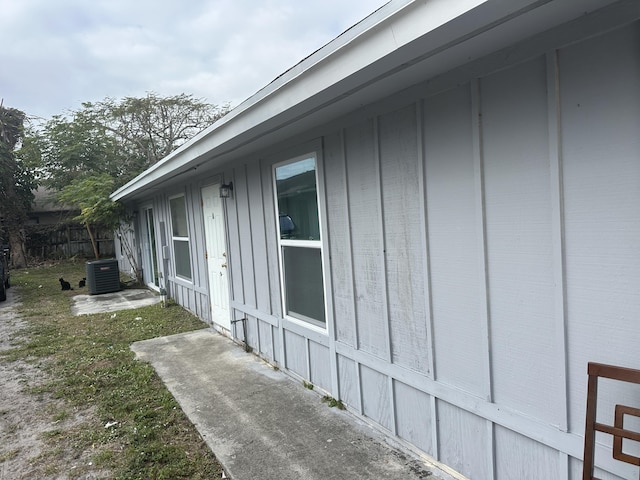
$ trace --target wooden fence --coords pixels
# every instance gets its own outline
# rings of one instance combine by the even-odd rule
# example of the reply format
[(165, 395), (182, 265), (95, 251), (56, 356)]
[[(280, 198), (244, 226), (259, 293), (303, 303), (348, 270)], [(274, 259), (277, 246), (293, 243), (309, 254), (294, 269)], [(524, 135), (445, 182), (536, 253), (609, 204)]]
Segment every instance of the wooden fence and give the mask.
[[(28, 257), (42, 260), (68, 258), (76, 256), (88, 258), (94, 258), (93, 248), (86, 228), (81, 225), (73, 224), (59, 224), (55, 225), (25, 225), (26, 243), (26, 252)], [(94, 233), (99, 254), (101, 258), (115, 257), (115, 250), (113, 232), (104, 228), (98, 228)]]

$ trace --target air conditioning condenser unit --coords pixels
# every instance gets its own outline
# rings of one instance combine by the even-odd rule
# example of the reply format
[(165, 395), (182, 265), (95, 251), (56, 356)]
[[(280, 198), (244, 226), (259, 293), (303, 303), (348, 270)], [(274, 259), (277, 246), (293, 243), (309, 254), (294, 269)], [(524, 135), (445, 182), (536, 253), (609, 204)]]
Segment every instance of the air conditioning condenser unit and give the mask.
[(108, 260), (99, 260), (86, 262), (86, 274), (88, 290), (91, 295), (101, 294), (121, 291), (118, 262), (116, 259), (110, 259)]

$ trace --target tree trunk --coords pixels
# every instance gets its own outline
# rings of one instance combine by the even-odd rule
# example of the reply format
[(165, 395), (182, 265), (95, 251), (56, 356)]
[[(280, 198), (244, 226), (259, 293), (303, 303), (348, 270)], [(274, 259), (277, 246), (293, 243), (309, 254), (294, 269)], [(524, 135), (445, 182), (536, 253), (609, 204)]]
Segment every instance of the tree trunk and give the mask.
[(24, 236), (21, 227), (16, 225), (9, 225), (9, 240), (11, 256), (11, 267), (16, 269), (25, 268), (27, 267)]
[(85, 226), (88, 232), (92, 246), (94, 251), (95, 259), (98, 260), (99, 258), (99, 254), (97, 246), (94, 237), (93, 233), (89, 225), (90, 224), (85, 224)]

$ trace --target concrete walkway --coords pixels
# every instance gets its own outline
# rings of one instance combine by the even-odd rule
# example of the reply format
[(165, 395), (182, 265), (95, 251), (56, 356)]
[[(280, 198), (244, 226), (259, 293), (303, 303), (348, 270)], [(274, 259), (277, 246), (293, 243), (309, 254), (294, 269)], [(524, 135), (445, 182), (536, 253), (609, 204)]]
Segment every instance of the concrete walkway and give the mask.
[(227, 476), (236, 480), (251, 480), (408, 479), (452, 479), (447, 473), (387, 445), (380, 434), (348, 413), (322, 403), (320, 395), (303, 387), (282, 372), (274, 369), (227, 338), (210, 329), (137, 342), (131, 346), (138, 359), (150, 362), (223, 466)]

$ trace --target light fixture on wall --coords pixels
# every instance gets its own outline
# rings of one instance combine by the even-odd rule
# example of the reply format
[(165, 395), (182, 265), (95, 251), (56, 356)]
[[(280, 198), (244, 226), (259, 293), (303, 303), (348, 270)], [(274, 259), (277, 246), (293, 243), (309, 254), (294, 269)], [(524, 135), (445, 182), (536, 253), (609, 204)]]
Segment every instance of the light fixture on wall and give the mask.
[(227, 184), (221, 184), (219, 192), (220, 197), (223, 198), (232, 198), (233, 192), (233, 184), (234, 183), (230, 182)]

